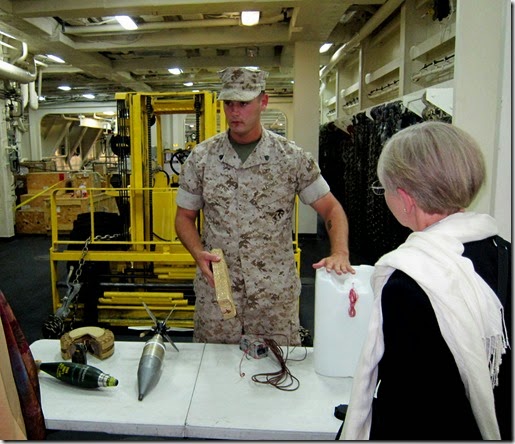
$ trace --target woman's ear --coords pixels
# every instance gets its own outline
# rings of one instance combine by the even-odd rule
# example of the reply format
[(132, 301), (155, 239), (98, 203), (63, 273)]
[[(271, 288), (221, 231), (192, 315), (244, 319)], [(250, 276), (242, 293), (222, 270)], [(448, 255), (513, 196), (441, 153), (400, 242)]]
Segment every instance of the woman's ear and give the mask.
[(408, 192), (401, 188), (397, 188), (397, 192), (399, 195), (402, 201), (405, 214), (406, 213), (410, 213), (412, 209), (416, 204), (416, 202), (414, 199)]

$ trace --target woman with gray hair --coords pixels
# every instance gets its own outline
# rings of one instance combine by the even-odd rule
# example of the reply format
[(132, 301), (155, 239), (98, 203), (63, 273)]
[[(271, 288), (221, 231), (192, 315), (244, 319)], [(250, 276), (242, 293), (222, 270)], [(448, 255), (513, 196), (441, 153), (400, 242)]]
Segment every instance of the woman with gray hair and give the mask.
[(376, 194), (384, 194), (389, 209), (400, 223), (414, 231), (404, 243), (377, 261), (372, 279), (374, 303), (368, 334), (356, 372), (341, 439), (385, 439), (436, 440), (511, 439), (511, 353), (507, 352), (509, 336), (504, 317), (511, 315), (511, 266), (500, 274), (502, 253), (509, 260), (511, 245), (498, 236), (497, 224), (491, 216), (465, 210), (475, 198), (484, 182), (485, 166), (482, 154), (474, 139), (458, 127), (440, 122), (426, 122), (411, 126), (395, 134), (386, 144), (379, 158), (377, 172), (379, 181), (371, 187)]

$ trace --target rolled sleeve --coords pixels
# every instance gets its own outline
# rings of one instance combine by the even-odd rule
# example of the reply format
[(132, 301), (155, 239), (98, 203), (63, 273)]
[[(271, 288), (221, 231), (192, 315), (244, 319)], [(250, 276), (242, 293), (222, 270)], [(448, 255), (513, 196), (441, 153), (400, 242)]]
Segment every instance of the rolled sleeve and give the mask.
[(176, 202), (177, 206), (190, 210), (199, 210), (203, 207), (204, 203), (203, 196), (191, 193), (179, 187), (176, 198)]
[(330, 190), (329, 186), (325, 179), (320, 175), (316, 180), (305, 188), (300, 192), (299, 197), (302, 202), (307, 205), (311, 205), (311, 204), (327, 194)]

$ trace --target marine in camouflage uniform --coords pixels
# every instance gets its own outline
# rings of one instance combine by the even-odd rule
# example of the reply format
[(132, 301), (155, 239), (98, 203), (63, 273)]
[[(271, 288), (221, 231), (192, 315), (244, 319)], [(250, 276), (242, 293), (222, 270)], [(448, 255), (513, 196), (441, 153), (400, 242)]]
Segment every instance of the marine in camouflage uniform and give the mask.
[(242, 334), (266, 334), (282, 344), (299, 345), (299, 310), (300, 280), (295, 267), (292, 243), (292, 218), (296, 193), (304, 204), (310, 204), (329, 192), (329, 188), (313, 158), (287, 139), (263, 128), (261, 139), (244, 164), (230, 143), (227, 132), (220, 134), (198, 145), (192, 152), (181, 169), (180, 186), (177, 197), (177, 205), (192, 210), (203, 209), (204, 219), (202, 242), (205, 249), (222, 248), (228, 266), (237, 316), (224, 320), (216, 299), (215, 291), (198, 269), (194, 284), (196, 300), (194, 339), (198, 342), (239, 343)]
[[(248, 68), (230, 67), (219, 72), (223, 86), (218, 98), (224, 101), (223, 107), (229, 128), (227, 132), (215, 136), (197, 146), (181, 168), (175, 223), (177, 234), (197, 263), (197, 272), (194, 284), (196, 300), (194, 340), (200, 342), (239, 343), (242, 334), (265, 335), (284, 345), (300, 345), (299, 308), (300, 280), (295, 266), (292, 242), (292, 217), (296, 194), (303, 203), (311, 205), (324, 220), (331, 244), (331, 255), (312, 265), (338, 273), (355, 272), (349, 262), (348, 239), (348, 224), (344, 210), (332, 194), (313, 158), (287, 139), (265, 129), (260, 122), (260, 117), (269, 102), (265, 91), (267, 72)], [(228, 268), (237, 317), (224, 319), (215, 295), (212, 262), (220, 259), (209, 251), (215, 248), (222, 249)], [(200, 238), (195, 222), (201, 208), (204, 216), (203, 230)]]

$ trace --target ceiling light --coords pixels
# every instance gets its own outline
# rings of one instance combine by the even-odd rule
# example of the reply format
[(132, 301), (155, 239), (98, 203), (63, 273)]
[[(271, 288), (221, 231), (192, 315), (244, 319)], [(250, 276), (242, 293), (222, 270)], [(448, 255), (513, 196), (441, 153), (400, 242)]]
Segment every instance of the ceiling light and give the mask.
[(171, 74), (175, 75), (179, 75), (183, 72), (182, 69), (178, 68), (174, 67), (176, 68), (169, 68), (168, 70)]
[(324, 53), (328, 51), (331, 47), (334, 44), (332, 43), (325, 43), (320, 47), (319, 52), (320, 53)]
[(82, 94), (82, 97), (89, 99), (94, 99), (95, 97), (95, 95), (90, 93), (85, 93), (87, 94)]
[(249, 26), (253, 26), (258, 24), (259, 22), (260, 15), (260, 11), (242, 11), (241, 14), (241, 21), (242, 25)]
[(115, 16), (116, 19), (123, 28), (127, 30), (134, 30), (138, 28), (138, 27), (131, 17), (124, 15), (122, 16)]
[(46, 57), (58, 63), (67, 63), (64, 60), (57, 56), (51, 54), (47, 54)]
[(58, 86), (58, 89), (65, 91), (70, 91), (71, 89), (71, 87), (66, 85), (60, 85), (62, 86)]
[(190, 81), (191, 82), (187, 82), (183, 83), (184, 86), (189, 87), (193, 86), (194, 83)]

